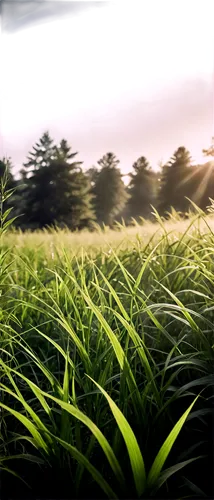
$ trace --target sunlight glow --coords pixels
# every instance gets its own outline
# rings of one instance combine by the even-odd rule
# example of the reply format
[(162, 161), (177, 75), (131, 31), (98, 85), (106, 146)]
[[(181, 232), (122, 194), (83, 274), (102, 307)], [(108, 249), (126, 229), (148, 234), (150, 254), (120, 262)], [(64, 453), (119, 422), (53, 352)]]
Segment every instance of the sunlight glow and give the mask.
[(39, 125), (43, 128), (61, 119), (80, 127), (86, 115), (91, 115), (93, 122), (99, 114), (108, 114), (109, 107), (114, 108), (116, 114), (122, 103), (132, 102), (142, 100), (147, 102), (161, 97), (163, 91), (194, 76), (209, 80), (213, 71), (214, 37), (213, 32), (214, 0), (208, 0), (203, 4), (194, 0), (182, 1), (160, 0), (133, 0), (129, 2), (119, 0), (105, 5), (99, 9), (94, 8), (83, 13), (36, 26), (11, 35), (2, 34), (2, 51), (1, 62), (5, 76), (1, 82), (1, 121), (4, 134), (23, 134)]
[(210, 166), (207, 171), (203, 178), (203, 179), (199, 186), (194, 195), (194, 199), (196, 204), (199, 204), (204, 194), (205, 193), (210, 180), (213, 172), (213, 162), (211, 162)]
[(202, 165), (208, 162), (209, 160), (209, 158), (200, 153), (199, 153), (195, 155), (194, 156), (192, 159), (192, 165), (200, 165), (198, 164)]

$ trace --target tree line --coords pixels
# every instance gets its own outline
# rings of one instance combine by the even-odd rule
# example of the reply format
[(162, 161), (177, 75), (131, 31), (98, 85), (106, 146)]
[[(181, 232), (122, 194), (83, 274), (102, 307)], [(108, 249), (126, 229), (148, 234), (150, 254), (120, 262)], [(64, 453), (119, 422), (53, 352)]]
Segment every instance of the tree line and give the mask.
[[(87, 170), (83, 170), (83, 163), (77, 159), (78, 153), (71, 148), (66, 140), (62, 139), (59, 144), (55, 144), (47, 130), (30, 151), (20, 173), (20, 179), (16, 180), (13, 174), (13, 167), (11, 159), (1, 158), (0, 163), (0, 177), (2, 177), (6, 168), (8, 173), (8, 188), (14, 190), (13, 195), (6, 202), (7, 207), (13, 206), (17, 218), (14, 224), (22, 229), (40, 229), (51, 226), (66, 227), (72, 230), (87, 228), (93, 228), (95, 224), (112, 226), (115, 221), (125, 221), (128, 225), (132, 220), (151, 219), (152, 205), (163, 215), (167, 215), (172, 208), (184, 215), (191, 206), (191, 200), (205, 211), (210, 203), (210, 199), (214, 199), (214, 164), (211, 160), (202, 165), (193, 166), (191, 156), (188, 150), (182, 146), (175, 151), (169, 162), (161, 166), (160, 172), (154, 171), (145, 156), (139, 157), (133, 164), (129, 177), (129, 184), (125, 186), (119, 166), (120, 162), (114, 153), (108, 152), (92, 167)], [(206, 156), (214, 157), (214, 142), (209, 149), (203, 151)]]

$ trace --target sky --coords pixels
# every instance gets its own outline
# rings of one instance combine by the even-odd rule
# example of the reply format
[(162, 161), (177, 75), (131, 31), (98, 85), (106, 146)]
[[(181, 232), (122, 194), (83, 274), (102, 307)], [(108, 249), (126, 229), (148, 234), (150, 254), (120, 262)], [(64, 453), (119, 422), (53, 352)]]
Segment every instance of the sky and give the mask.
[[(101, 6), (101, 2), (94, 0), (77, 0), (75, 1), (65, 0), (2, 0), (4, 7), (4, 17), (2, 20), (2, 28), (9, 33), (16, 32), (26, 28), (45, 23), (48, 21), (61, 18), (70, 14), (74, 15), (93, 7), (97, 8)], [(102, 6), (105, 4), (102, 1)]]
[(1, 76), (0, 87), (0, 156), (11, 156), (16, 172), (25, 160), (27, 153), (47, 128), (56, 142), (65, 137), (74, 150), (79, 152), (78, 159), (84, 162), (85, 169), (91, 167), (108, 151), (113, 151), (120, 160), (120, 167), (124, 174), (130, 172), (133, 162), (140, 156), (146, 156), (152, 167), (156, 169), (159, 162), (166, 162), (180, 145), (187, 147), (196, 163), (202, 161), (202, 148), (208, 147), (214, 134), (214, 0), (121, 0), (105, 1), (52, 1), (3, 0), (0, 46)]

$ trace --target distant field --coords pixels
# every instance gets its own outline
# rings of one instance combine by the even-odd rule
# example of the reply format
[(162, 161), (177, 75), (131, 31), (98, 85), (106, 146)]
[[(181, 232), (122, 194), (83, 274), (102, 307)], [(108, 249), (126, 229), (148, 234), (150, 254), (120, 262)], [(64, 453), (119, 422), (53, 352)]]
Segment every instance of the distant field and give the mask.
[(1, 326), (0, 397), (1, 419), (0, 464), (2, 471), (2, 498), (6, 490), (9, 498), (50, 498), (176, 498), (213, 497), (213, 446), (214, 286), (214, 218), (196, 215), (185, 221), (175, 214), (173, 219), (163, 223), (158, 217), (156, 222), (104, 231), (75, 233), (47, 231), (32, 233), (9, 232), (2, 236), (1, 246), (0, 303)]
[(75, 232), (71, 232), (68, 230), (61, 230), (55, 231), (50, 230), (36, 231), (32, 232), (28, 231), (24, 232), (17, 230), (8, 233), (4, 238), (3, 243), (10, 247), (15, 245), (17, 249), (32, 248), (41, 248), (51, 256), (53, 247), (60, 251), (63, 248), (72, 253), (77, 254), (83, 250), (88, 253), (92, 253), (97, 255), (100, 251), (104, 251), (111, 247), (120, 250), (130, 249), (136, 246), (143, 249), (152, 237), (153, 244), (162, 238), (163, 235), (167, 233), (171, 241), (181, 238), (188, 228), (188, 237), (196, 231), (198, 239), (201, 234), (207, 233), (214, 231), (214, 216), (208, 216), (198, 220), (197, 216), (192, 215), (189, 219), (183, 219), (176, 215), (169, 220), (162, 222), (162, 226), (159, 221), (147, 222), (141, 225), (137, 224), (128, 227), (117, 224), (114, 229), (105, 228), (93, 232), (86, 230)]

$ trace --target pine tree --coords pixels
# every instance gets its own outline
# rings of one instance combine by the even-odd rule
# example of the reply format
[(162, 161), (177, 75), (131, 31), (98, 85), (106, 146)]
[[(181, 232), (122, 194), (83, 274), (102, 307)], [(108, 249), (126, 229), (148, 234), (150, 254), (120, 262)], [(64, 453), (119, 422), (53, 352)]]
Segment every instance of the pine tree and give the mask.
[(137, 220), (140, 217), (148, 218), (150, 216), (151, 210), (150, 204), (154, 204), (155, 196), (155, 182), (156, 178), (155, 174), (152, 170), (146, 158), (142, 155), (133, 165), (133, 171), (130, 175), (131, 179), (128, 188), (129, 197), (128, 206), (128, 211), (129, 217), (132, 217)]
[(119, 216), (124, 207), (127, 200), (127, 195), (125, 186), (123, 182), (121, 173), (118, 167), (120, 162), (113, 153), (107, 153), (97, 162), (100, 168), (97, 172), (95, 169), (93, 178), (94, 182), (92, 192), (94, 196), (94, 204), (96, 216), (98, 223), (111, 226)]
[(73, 194), (72, 213), (72, 228), (76, 228), (80, 229), (93, 227), (93, 223), (96, 219), (93, 207), (93, 195), (91, 191), (91, 186), (89, 180), (84, 172), (80, 169), (77, 173), (74, 174), (73, 183)]
[(40, 169), (41, 167), (45, 167), (49, 166), (51, 161), (56, 158), (56, 147), (53, 143), (53, 139), (50, 136), (49, 132), (45, 131), (42, 136), (33, 148), (33, 150), (28, 154), (27, 159), (28, 161), (23, 164), (25, 171), (25, 176), (27, 171), (36, 170)]
[(16, 182), (12, 173), (12, 171), (13, 167), (11, 158), (7, 158), (3, 157), (4, 158), (0, 159), (0, 178), (2, 178), (6, 170), (7, 170), (7, 176), (8, 180), (7, 189), (11, 189), (15, 188), (16, 184)]
[(214, 164), (212, 161), (199, 166), (197, 169), (197, 178), (196, 176), (197, 184), (197, 188), (195, 191), (195, 202), (202, 210), (207, 211), (207, 207), (211, 205), (210, 199), (214, 200)]
[[(8, 192), (9, 191), (11, 190), (11, 194), (9, 198), (8, 199), (4, 201), (4, 211), (8, 210), (13, 208), (13, 217), (16, 217), (18, 214), (18, 207), (19, 199), (17, 191), (17, 186), (18, 184), (14, 177), (12, 172), (13, 168), (13, 166), (11, 158), (7, 158), (3, 157), (0, 161), (0, 180), (4, 175), (7, 171), (7, 184), (6, 188)], [(17, 225), (17, 220), (15, 220), (13, 224), (13, 225)]]
[(26, 194), (25, 220), (27, 225), (33, 228), (40, 228), (52, 225), (65, 225), (71, 229), (77, 229), (90, 225), (94, 218), (91, 202), (90, 185), (80, 166), (82, 162), (74, 160), (78, 152), (72, 152), (66, 141), (63, 139), (58, 147), (53, 145), (50, 159), (46, 156), (46, 164), (42, 161), (36, 162), (30, 176), (25, 176)]
[[(210, 200), (214, 200), (214, 137), (212, 137), (212, 142), (210, 147), (202, 150), (205, 157), (212, 158), (206, 164), (200, 165), (197, 169), (197, 186), (195, 198), (196, 204), (205, 211), (210, 206), (211, 202)], [(212, 204), (212, 211), (213, 209), (213, 202)]]
[(212, 137), (212, 142), (211, 146), (207, 149), (203, 149), (202, 151), (205, 156), (214, 157), (214, 137)]
[(171, 210), (171, 207), (178, 211), (184, 212), (188, 209), (189, 205), (189, 201), (185, 197), (191, 198), (191, 158), (190, 154), (185, 147), (179, 147), (175, 152), (172, 158), (167, 164), (163, 166), (162, 170), (160, 190), (159, 195), (159, 208), (160, 212), (164, 213)]
[(192, 173), (191, 177), (189, 180), (189, 184), (191, 187), (191, 193), (189, 197), (198, 207), (205, 211), (210, 204), (210, 198), (214, 199), (214, 161), (208, 161), (207, 163), (200, 165), (193, 166), (191, 169)]
[(97, 167), (95, 166), (93, 166), (87, 170), (86, 173), (87, 177), (89, 180), (92, 190), (96, 183), (99, 173), (99, 171)]

